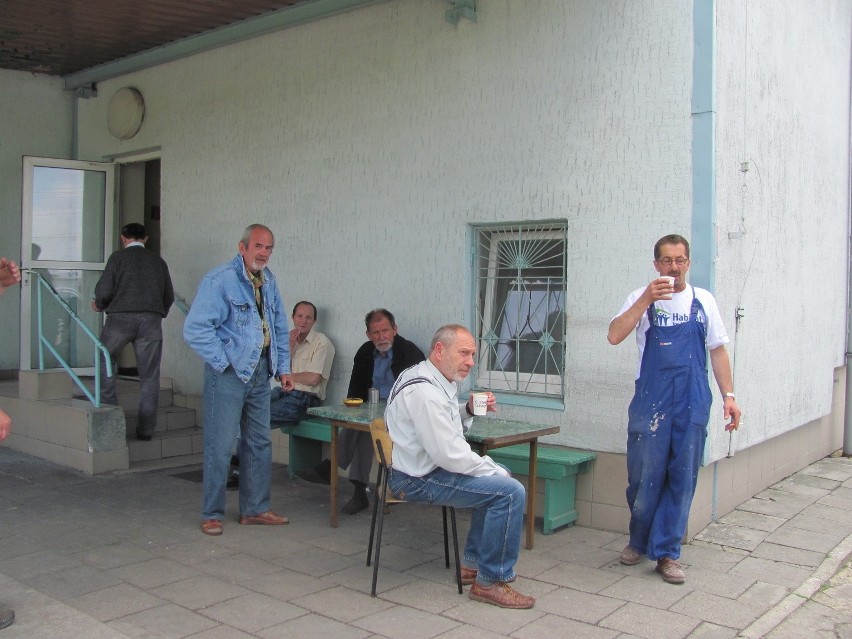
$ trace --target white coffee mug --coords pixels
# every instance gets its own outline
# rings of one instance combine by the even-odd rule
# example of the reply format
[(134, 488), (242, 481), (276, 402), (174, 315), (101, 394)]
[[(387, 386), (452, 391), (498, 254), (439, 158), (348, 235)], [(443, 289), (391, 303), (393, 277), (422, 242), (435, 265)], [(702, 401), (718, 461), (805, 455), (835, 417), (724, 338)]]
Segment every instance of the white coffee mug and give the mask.
[(473, 414), (477, 416), (484, 416), (487, 412), (488, 393), (479, 392), (477, 393), (472, 393)]

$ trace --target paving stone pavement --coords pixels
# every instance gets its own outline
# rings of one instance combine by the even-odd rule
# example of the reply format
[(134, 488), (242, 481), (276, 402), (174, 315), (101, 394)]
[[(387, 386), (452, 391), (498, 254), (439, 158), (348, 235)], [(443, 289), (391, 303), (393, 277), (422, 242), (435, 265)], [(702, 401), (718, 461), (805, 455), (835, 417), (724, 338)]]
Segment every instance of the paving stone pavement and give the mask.
[[(297, 637), (427, 639), (532, 638), (544, 635), (618, 639), (838, 637), (852, 639), (852, 460), (839, 457), (822, 459), (752, 498), (702, 531), (682, 552), (688, 581), (679, 587), (663, 583), (648, 560), (629, 568), (617, 562), (625, 535), (573, 526), (548, 536), (536, 534), (535, 550), (520, 552), (518, 589), (538, 598), (532, 610), (501, 610), (457, 594), (452, 573), (444, 567), (439, 509), (414, 505), (393, 506), (386, 520), (377, 598), (369, 596), (372, 569), (364, 565), (370, 511), (341, 517), (338, 529), (328, 527), (328, 487), (287, 479), (285, 466), (273, 468), (273, 509), (286, 514), (292, 522), (284, 527), (238, 526), (236, 492), (229, 492), (224, 535), (207, 538), (197, 529), (201, 491), (199, 466), (88, 476), (0, 447), (0, 602), (16, 609), (16, 623), (0, 632), (0, 639), (41, 637), (219, 639)], [(460, 533), (463, 539), (469, 519), (460, 511)]]

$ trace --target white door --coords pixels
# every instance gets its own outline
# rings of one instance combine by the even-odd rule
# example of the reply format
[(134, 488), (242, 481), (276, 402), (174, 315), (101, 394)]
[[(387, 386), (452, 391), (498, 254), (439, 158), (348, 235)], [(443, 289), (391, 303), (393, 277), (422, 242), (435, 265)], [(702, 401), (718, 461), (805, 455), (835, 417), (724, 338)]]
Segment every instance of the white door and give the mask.
[[(58, 368), (60, 364), (51, 347), (79, 374), (92, 374), (97, 351), (87, 332), (75, 322), (65, 308), (44, 290), (39, 294), (36, 278), (29, 271), (40, 273), (73, 312), (97, 337), (103, 317), (91, 308), (94, 287), (112, 250), (115, 191), (115, 164), (24, 156), (23, 161), (22, 231), (21, 267), (26, 270), (22, 279), (20, 369), (40, 369), (40, 350), (44, 368)], [(50, 347), (42, 346), (39, 339), (39, 314), (43, 334)]]

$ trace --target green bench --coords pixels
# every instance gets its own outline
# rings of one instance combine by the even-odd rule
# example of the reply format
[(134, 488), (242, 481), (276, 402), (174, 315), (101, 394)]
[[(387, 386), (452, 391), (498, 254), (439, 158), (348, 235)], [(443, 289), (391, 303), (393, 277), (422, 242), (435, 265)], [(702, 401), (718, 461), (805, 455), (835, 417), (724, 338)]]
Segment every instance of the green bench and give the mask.
[[(543, 534), (551, 534), (558, 528), (575, 523), (577, 516), (575, 507), (576, 485), (576, 474), (588, 471), (589, 463), (596, 458), (596, 453), (560, 447), (538, 445), (537, 475), (545, 484), (543, 511)], [(322, 444), (331, 442), (331, 424), (323, 418), (308, 418), (294, 425), (279, 426), (281, 432), (290, 435), (288, 461), (288, 475), (292, 480), (298, 471), (315, 466), (322, 460)], [(511, 446), (489, 450), (488, 454), (496, 461), (506, 466), (515, 475), (527, 475), (529, 468), (529, 444)]]
[[(280, 432), (290, 435), (288, 459), (288, 477), (293, 480), (299, 470), (315, 467), (322, 459), (322, 445), (331, 441), (331, 426), (327, 420), (319, 418), (308, 418), (296, 424), (280, 426)], [(275, 421), (272, 427), (278, 427)]]
[[(581, 472), (587, 472), (590, 462), (596, 458), (596, 453), (560, 447), (537, 445), (537, 477), (544, 480), (543, 535), (552, 534), (556, 528), (572, 524), (577, 520), (577, 511), (575, 507), (576, 485), (576, 475)], [(503, 464), (515, 475), (529, 475), (529, 444), (521, 444), (488, 450), (488, 455), (497, 462)], [(535, 486), (527, 489), (534, 490)]]

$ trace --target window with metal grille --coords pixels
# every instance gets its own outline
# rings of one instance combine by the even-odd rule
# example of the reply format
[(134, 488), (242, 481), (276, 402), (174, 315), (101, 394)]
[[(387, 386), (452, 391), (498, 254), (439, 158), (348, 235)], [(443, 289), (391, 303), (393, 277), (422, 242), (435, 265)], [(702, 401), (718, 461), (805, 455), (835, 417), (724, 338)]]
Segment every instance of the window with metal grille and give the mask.
[(564, 391), (566, 285), (566, 225), (563, 221), (546, 223), (474, 226), (474, 276), (476, 323), (476, 336), (478, 345), (476, 387), (513, 394), (563, 399)]

